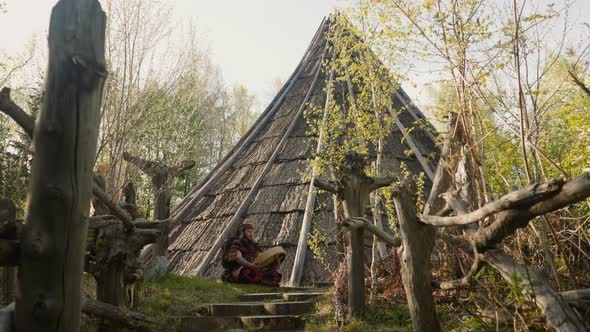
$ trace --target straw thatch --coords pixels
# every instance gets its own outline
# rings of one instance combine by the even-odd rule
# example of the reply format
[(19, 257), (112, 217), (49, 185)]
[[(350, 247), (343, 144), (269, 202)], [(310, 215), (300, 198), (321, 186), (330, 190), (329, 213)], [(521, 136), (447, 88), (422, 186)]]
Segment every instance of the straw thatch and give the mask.
[[(174, 220), (170, 235), (170, 265), (173, 272), (184, 275), (201, 275), (217, 279), (221, 274), (219, 251), (208, 253), (231, 221), (246, 222), (254, 225), (255, 235), (262, 247), (281, 245), (286, 249), (287, 257), (281, 268), (286, 280), (290, 277), (310, 186), (309, 165), (317, 148), (309, 137), (309, 125), (302, 110), (312, 104), (323, 108), (326, 98), (324, 88), (326, 84), (326, 75), (321, 69), (321, 62), (325, 53), (329, 20), (325, 20), (321, 25), (302, 61), (279, 93), (250, 130), (209, 175), (198, 184), (181, 202), (172, 213)], [(388, 170), (399, 171), (402, 161), (412, 173), (424, 172), (426, 168), (433, 174), (438, 160), (438, 151), (434, 137), (424, 126), (426, 121), (423, 114), (413, 105), (401, 87), (392, 98), (394, 108), (401, 112), (384, 147), (383, 163)], [(319, 194), (315, 206), (312, 227), (320, 229), (325, 236), (322, 246), (329, 262), (335, 263), (337, 234), (331, 195)], [(303, 283), (329, 281), (329, 276), (323, 264), (316, 260), (308, 249), (303, 272)], [(210, 264), (201, 265), (208, 255), (215, 255)], [(425, 186), (430, 187), (431, 178), (427, 177)]]

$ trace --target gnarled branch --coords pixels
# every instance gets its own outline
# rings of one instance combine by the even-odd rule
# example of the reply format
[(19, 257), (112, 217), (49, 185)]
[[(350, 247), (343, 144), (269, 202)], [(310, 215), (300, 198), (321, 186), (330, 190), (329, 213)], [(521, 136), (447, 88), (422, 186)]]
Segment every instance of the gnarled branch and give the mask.
[(328, 191), (329, 192), (333, 194), (339, 195), (340, 191), (338, 187), (335, 182), (328, 180), (318, 178), (314, 178), (314, 186), (322, 190)]
[(160, 173), (164, 172), (164, 167), (161, 163), (154, 161), (146, 160), (133, 155), (127, 152), (123, 152), (123, 159), (139, 168), (140, 170), (149, 176), (154, 176)]
[(393, 177), (385, 177), (381, 178), (375, 177), (371, 177), (373, 183), (370, 188), (371, 188), (371, 191), (390, 186), (392, 184), (398, 180), (397, 178)]
[(497, 215), (496, 220), (490, 225), (480, 229), (473, 235), (473, 243), (480, 253), (484, 251), (483, 248), (492, 248), (506, 237), (514, 233), (516, 229), (527, 226), (529, 221), (536, 217), (562, 208), (569, 205), (590, 197), (590, 173), (585, 173), (564, 184), (560, 189), (551, 196), (543, 200), (537, 202), (529, 206), (524, 206), (503, 211)]
[[(509, 209), (532, 205), (537, 202), (547, 199), (550, 195), (554, 194), (560, 190), (564, 183), (564, 179), (556, 179), (539, 184), (533, 184), (519, 190), (510, 193), (490, 203), (486, 204), (481, 208), (470, 213), (449, 217), (442, 217), (430, 215), (423, 215), (421, 221), (428, 224), (441, 227), (464, 225), (476, 222), (496, 213)], [(452, 196), (447, 193), (441, 195), (450, 205)]]
[(391, 235), (380, 229), (368, 220), (366, 218), (358, 217), (350, 217), (345, 220), (345, 223), (350, 227), (363, 228), (369, 231), (383, 241), (395, 247), (399, 247), (401, 244), (401, 240), (398, 238)]

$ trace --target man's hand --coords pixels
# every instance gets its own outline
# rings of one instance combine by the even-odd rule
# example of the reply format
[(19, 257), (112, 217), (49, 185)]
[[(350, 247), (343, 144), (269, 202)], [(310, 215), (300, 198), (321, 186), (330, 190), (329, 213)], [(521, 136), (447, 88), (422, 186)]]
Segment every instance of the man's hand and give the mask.
[(261, 267), (255, 263), (251, 263), (253, 264), (250, 264), (250, 268), (254, 270), (254, 271), (258, 273), (262, 271), (262, 267)]

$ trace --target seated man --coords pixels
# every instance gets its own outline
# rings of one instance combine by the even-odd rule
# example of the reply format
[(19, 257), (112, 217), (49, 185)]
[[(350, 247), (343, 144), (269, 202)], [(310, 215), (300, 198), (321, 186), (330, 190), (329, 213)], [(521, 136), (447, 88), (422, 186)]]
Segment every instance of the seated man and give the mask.
[(239, 232), (239, 236), (227, 240), (222, 249), (222, 265), (224, 269), (222, 279), (224, 282), (245, 283), (255, 283), (276, 286), (280, 283), (282, 276), (277, 270), (280, 260), (271, 266), (267, 267), (258, 266), (255, 262), (256, 257), (262, 252), (258, 244), (254, 240), (254, 233), (252, 224), (241, 224)]

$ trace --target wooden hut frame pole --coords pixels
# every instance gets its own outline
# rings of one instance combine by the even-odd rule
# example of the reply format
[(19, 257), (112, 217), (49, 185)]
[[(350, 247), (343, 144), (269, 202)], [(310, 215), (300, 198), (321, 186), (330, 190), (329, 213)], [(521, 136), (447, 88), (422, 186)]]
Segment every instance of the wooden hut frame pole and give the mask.
[(287, 130), (274, 150), (261, 173), (236, 212), (225, 228), (215, 241), (213, 245), (197, 268), (197, 276), (203, 276), (207, 270), (212, 260), (218, 253), (224, 241), (235, 233), (253, 199), (256, 195), (261, 184), (264, 178), (274, 163), (279, 154), (283, 149), (289, 137), (294, 129), (298, 119), (302, 116), (322, 70), (322, 65), (327, 49), (327, 45), (318, 63), (315, 75), (311, 85), (307, 93), (296, 114), (293, 118)]
[[(290, 279), (290, 286), (298, 286), (300, 285), (306, 256), (308, 235), (311, 229), (312, 216), (314, 212), (317, 194), (314, 184), (313, 184), (318, 172), (317, 165), (313, 165), (312, 176), (308, 192), (305, 210), (299, 237), (297, 248)], [(330, 74), (327, 90), (324, 112), (318, 140), (318, 144), (316, 150), (316, 160), (319, 154), (324, 151), (324, 147), (323, 142), (324, 132), (327, 121), (330, 99), (331, 94), (329, 92), (333, 83), (334, 75), (334, 70), (332, 70)]]
[(418, 148), (413, 139), (409, 134), (404, 126), (395, 114), (395, 111), (388, 105), (388, 110), (393, 118), (396, 125), (401, 132), (404, 139), (413, 151), (427, 176), (432, 181), (434, 181), (434, 174), (430, 167)]
[(214, 182), (220, 176), (227, 170), (251, 142), (265, 124), (269, 121), (276, 111), (282, 104), (287, 94), (291, 89), (308, 63), (310, 59), (312, 49), (324, 29), (325, 19), (324, 19), (297, 68), (271, 103), (272, 107), (269, 107), (260, 117), (261, 120), (254, 125), (226, 155), (220, 163), (200, 181), (186, 197), (172, 212), (171, 216), (175, 222), (182, 220), (190, 213), (190, 208), (203, 197)]
[[(425, 119), (423, 118), (421, 119), (416, 113), (420, 111), (410, 102), (408, 102), (407, 95), (401, 90), (403, 92), (395, 91), (395, 95), (404, 105), (409, 114), (413, 117), (415, 121), (419, 121)], [(438, 141), (430, 129), (434, 129), (429, 124), (428, 128), (424, 128), (423, 130), (433, 143), (435, 143), (435, 147), (440, 151), (440, 147), (437, 145)], [(417, 113), (423, 116), (421, 112)]]

